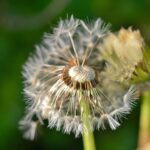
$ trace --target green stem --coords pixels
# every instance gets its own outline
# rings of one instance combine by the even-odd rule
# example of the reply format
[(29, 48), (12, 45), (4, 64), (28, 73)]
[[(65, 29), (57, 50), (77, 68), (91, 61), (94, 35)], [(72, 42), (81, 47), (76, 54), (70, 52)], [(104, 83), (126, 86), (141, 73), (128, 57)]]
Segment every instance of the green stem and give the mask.
[(89, 111), (89, 107), (85, 100), (82, 98), (81, 99), (80, 104), (81, 108), (82, 116), (83, 125), (86, 130), (84, 131), (83, 132), (83, 138), (84, 150), (96, 150), (95, 145), (94, 136), (90, 126), (89, 117), (90, 112)]
[(146, 92), (145, 92), (142, 99), (143, 100), (141, 106), (140, 122), (139, 135), (139, 144), (138, 142), (139, 149), (144, 149), (142, 148), (146, 147), (146, 145), (150, 144), (150, 119), (149, 121), (150, 113), (150, 91)]

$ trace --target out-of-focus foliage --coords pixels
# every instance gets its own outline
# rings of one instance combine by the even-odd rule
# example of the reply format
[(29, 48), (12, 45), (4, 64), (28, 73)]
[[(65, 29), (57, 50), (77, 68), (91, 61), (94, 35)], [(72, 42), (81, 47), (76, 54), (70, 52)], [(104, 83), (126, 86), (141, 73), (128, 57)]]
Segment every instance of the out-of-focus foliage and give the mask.
[[(75, 16), (86, 20), (93, 19), (100, 17), (107, 23), (112, 23), (112, 30), (116, 30), (123, 26), (125, 27), (132, 26), (141, 30), (142, 34), (146, 40), (146, 42), (150, 44), (150, 21), (149, 17), (150, 11), (150, 0), (34, 0), (30, 1), (26, 0), (1, 0), (0, 3), (0, 150), (8, 149), (15, 150), (19, 149), (24, 150), (38, 149), (47, 150), (65, 149), (66, 150), (78, 150), (83, 149), (82, 144), (82, 138), (75, 139), (73, 135), (66, 135), (60, 132), (53, 130), (49, 130), (48, 128), (40, 127), (37, 138), (33, 143), (22, 138), (22, 134), (18, 129), (18, 122), (23, 115), (25, 105), (23, 101), (24, 98), (22, 92), (23, 86), (21, 73), (23, 64), (24, 64), (30, 53), (34, 52), (34, 45), (40, 43), (43, 32), (51, 31), (51, 27), (53, 27), (60, 18), (64, 18), (72, 14)], [(95, 132), (96, 144), (98, 150), (133, 150), (136, 148), (138, 132), (139, 110), (139, 102), (130, 115), (122, 121), (122, 126), (115, 131), (111, 131), (111, 130)]]

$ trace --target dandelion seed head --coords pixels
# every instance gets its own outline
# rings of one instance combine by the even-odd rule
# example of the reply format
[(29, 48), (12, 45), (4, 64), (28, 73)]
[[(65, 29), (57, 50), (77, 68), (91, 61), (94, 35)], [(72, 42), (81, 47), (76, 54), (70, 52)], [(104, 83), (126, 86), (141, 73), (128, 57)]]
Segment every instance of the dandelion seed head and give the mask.
[[(81, 99), (80, 98), (81, 92), (83, 97), (83, 98), (89, 107), (90, 112), (88, 117), (91, 130), (98, 129), (105, 129), (107, 123), (113, 130), (120, 126), (119, 119), (125, 114), (130, 112), (133, 100), (137, 98), (136, 90), (133, 87), (127, 86), (117, 81), (118, 77), (116, 74), (118, 73), (117, 66), (114, 71), (114, 66), (120, 65), (111, 60), (112, 57), (108, 56), (111, 52), (110, 47), (114, 46), (118, 49), (124, 47), (137, 49), (139, 46), (134, 35), (140, 33), (132, 33), (130, 30), (126, 31), (122, 30), (118, 38), (118, 36), (110, 34), (109, 25), (105, 25), (101, 19), (96, 20), (91, 23), (87, 23), (79, 19), (75, 19), (72, 15), (71, 19), (61, 20), (56, 28), (54, 28), (53, 34), (45, 34), (43, 41), (41, 45), (36, 46), (36, 54), (30, 57), (24, 67), (23, 75), (25, 80), (24, 85), (25, 83), (24, 92), (28, 100), (28, 103), (26, 111), (26, 115), (20, 123), (21, 129), (26, 129), (26, 138), (34, 139), (35, 125), (33, 122), (34, 115), (39, 123), (43, 124), (43, 120), (48, 120), (48, 127), (51, 128), (55, 127), (58, 130), (63, 130), (64, 133), (69, 133), (73, 132), (77, 138), (83, 131), (87, 130), (83, 124), (82, 115), (83, 115), (83, 111), (80, 106)], [(126, 42), (122, 42), (122, 45), (113, 44), (117, 39), (119, 43), (122, 40), (127, 41), (127, 47)], [(132, 43), (132, 42), (135, 42), (135, 48)], [(119, 51), (118, 56), (122, 54)], [(115, 78), (111, 77), (115, 74)], [(28, 126), (32, 126), (32, 130)], [(109, 73), (112, 71), (113, 74)]]
[(106, 74), (110, 76), (111, 73), (112, 77), (112, 78), (117, 79), (122, 82), (123, 81), (124, 81), (127, 79), (131, 79), (136, 67), (143, 61), (143, 48), (144, 44), (142, 36), (140, 34), (139, 30), (132, 31), (131, 26), (129, 29), (125, 29), (123, 28), (118, 31), (120, 32), (114, 33), (110, 33), (104, 40), (103, 44), (99, 45), (101, 47), (102, 51), (101, 51), (103, 56), (109, 65), (108, 66), (106, 70), (107, 73)]

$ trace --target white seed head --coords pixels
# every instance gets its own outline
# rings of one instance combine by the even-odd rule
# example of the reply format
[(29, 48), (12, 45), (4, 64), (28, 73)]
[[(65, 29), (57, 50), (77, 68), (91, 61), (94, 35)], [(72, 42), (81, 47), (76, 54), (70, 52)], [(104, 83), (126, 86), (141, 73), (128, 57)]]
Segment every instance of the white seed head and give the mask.
[[(80, 105), (80, 96), (82, 92), (83, 98), (89, 107), (89, 122), (92, 130), (101, 128), (106, 129), (106, 122), (114, 130), (120, 125), (119, 120), (123, 114), (130, 113), (132, 101), (137, 97), (134, 87), (125, 86), (120, 82), (116, 81), (118, 77), (111, 79), (112, 74), (107, 73), (107, 68), (112, 68), (108, 70), (113, 70), (114, 65), (118, 66), (117, 62), (111, 61), (111, 56), (108, 55), (108, 51), (104, 54), (103, 50), (108, 48), (109, 42), (112, 43), (112, 40), (106, 39), (109, 34), (108, 25), (104, 25), (102, 21), (98, 19), (90, 24), (78, 19), (71, 18), (60, 22), (58, 27), (54, 28), (53, 34), (45, 34), (42, 45), (36, 46), (36, 54), (29, 59), (24, 67), (23, 73), (25, 81), (24, 93), (28, 101), (28, 106), (26, 110), (26, 115), (20, 124), (21, 128), (26, 130), (25, 137), (28, 138), (33, 139), (35, 134), (36, 125), (33, 120), (37, 119), (42, 124), (44, 124), (43, 120), (47, 119), (49, 129), (54, 127), (58, 130), (62, 130), (66, 133), (73, 132), (77, 138), (81, 133), (87, 129), (84, 127), (82, 118), (83, 112)], [(135, 40), (135, 37), (131, 35), (129, 39)], [(113, 73), (114, 77), (117, 73), (116, 69)], [(134, 50), (134, 46), (130, 43), (128, 44), (128, 48), (131, 44)], [(138, 47), (138, 42), (136, 42), (136, 50)], [(122, 47), (126, 47), (122, 41)], [(127, 34), (126, 39), (129, 43)], [(121, 78), (123, 74), (119, 74)], [(109, 56), (109, 60), (106, 56)]]

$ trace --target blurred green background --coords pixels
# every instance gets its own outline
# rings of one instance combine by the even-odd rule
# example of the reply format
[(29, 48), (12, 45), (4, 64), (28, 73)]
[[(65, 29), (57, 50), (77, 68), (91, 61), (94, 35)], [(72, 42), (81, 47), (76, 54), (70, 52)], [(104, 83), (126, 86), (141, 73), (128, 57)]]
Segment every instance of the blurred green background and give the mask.
[[(66, 150), (82, 150), (82, 138), (80, 137), (75, 140), (74, 135), (66, 135), (60, 132), (54, 130), (50, 130), (45, 127), (40, 127), (42, 128), (35, 141), (31, 142), (22, 138), (22, 134), (18, 129), (18, 122), (24, 114), (25, 102), (24, 104), (22, 91), (23, 87), (21, 74), (22, 68), (30, 53), (34, 52), (34, 45), (40, 43), (44, 32), (51, 32), (52, 27), (55, 26), (59, 19), (68, 16), (72, 14), (76, 17), (83, 19), (93, 19), (100, 17), (107, 23), (111, 23), (113, 32), (121, 27), (126, 27), (133, 26), (134, 29), (139, 28), (147, 43), (150, 44), (150, 0), (29, 0), (0, 0), (0, 150), (4, 150), (8, 149), (15, 150), (32, 150), (36, 149), (45, 150), (57, 150), (61, 149)], [(104, 131), (95, 131), (95, 137), (97, 150), (135, 150), (137, 144), (139, 121), (140, 104), (139, 102), (130, 115), (127, 116), (122, 122), (122, 126), (115, 131), (108, 130)]]

